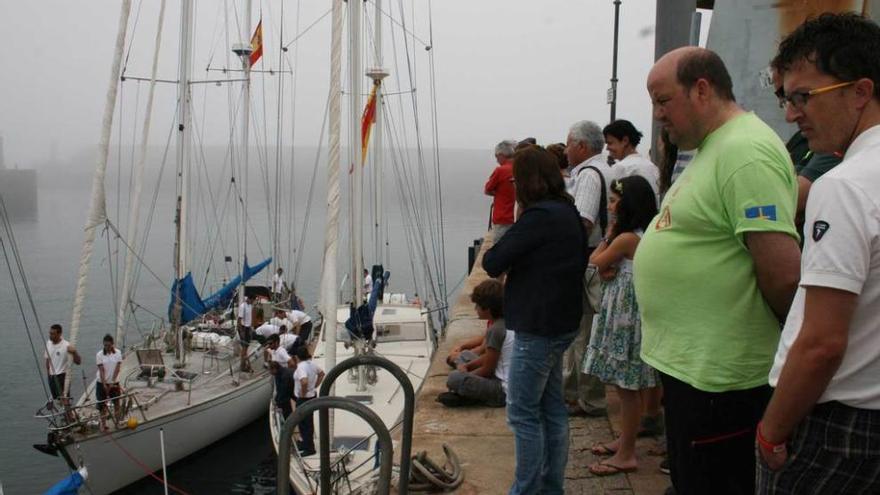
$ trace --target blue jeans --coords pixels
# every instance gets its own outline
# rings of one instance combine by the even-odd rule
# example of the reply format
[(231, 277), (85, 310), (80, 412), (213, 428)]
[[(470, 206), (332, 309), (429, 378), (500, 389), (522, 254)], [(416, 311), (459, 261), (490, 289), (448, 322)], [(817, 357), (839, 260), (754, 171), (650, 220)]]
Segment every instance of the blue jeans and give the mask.
[(559, 336), (546, 337), (520, 332), (516, 334), (508, 378), (507, 405), (508, 423), (515, 434), (515, 454), (516, 460), (515, 481), (509, 492), (510, 495), (529, 494), (564, 494), (564, 473), (567, 462), (569, 441), (568, 416), (562, 388), (562, 356), (577, 334), (575, 330)]

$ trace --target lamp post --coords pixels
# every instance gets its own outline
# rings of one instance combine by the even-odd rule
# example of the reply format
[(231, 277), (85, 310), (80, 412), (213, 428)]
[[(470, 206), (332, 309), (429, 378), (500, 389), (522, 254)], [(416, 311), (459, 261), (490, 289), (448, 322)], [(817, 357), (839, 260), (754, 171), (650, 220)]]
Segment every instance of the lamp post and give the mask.
[(615, 10), (614, 21), (613, 52), (611, 87), (609, 90), (608, 99), (611, 107), (610, 112), (610, 121), (613, 122), (616, 118), (617, 92), (617, 81), (618, 44), (619, 22), (619, 15), (621, 0), (613, 0)]

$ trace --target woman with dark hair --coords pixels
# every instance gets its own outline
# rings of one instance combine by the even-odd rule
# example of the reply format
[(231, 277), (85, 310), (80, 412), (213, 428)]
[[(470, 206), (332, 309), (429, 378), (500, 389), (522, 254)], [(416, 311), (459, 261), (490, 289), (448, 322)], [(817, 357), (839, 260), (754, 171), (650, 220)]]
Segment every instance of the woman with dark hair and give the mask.
[(565, 152), (565, 144), (561, 143), (555, 143), (547, 145), (546, 149), (554, 156), (558, 164), (561, 175), (562, 174), (564, 183), (567, 191), (570, 191), (572, 180), (568, 166), (568, 161)]
[(602, 476), (635, 471), (638, 463), (635, 454), (635, 443), (641, 415), (641, 402), (640, 391), (658, 386), (659, 380), (657, 373), (639, 358), (641, 339), (641, 323), (632, 276), (633, 258), (641, 236), (657, 212), (653, 190), (643, 177), (635, 176), (612, 181), (608, 208), (613, 217), (607, 229), (606, 235), (589, 259), (601, 273), (608, 273), (610, 268), (615, 268), (616, 276), (603, 283), (601, 308), (587, 350), (582, 372), (596, 377), (603, 382), (616, 387), (621, 406), (621, 436), (612, 442), (596, 444), (592, 450), (595, 455), (610, 455), (610, 458), (591, 465), (588, 469), (595, 475)]
[(650, 160), (640, 155), (636, 150), (643, 135), (630, 121), (620, 119), (609, 124), (602, 130), (606, 143), (606, 148), (609, 154), (616, 162), (613, 168), (617, 171), (616, 176), (620, 178), (639, 175), (646, 179), (654, 192), (656, 198), (659, 198), (659, 170)]
[(522, 215), (511, 228), (483, 257), (483, 268), (494, 278), (507, 271), (504, 299), (506, 327), (516, 333), (508, 377), (507, 400), (508, 421), (515, 435), (516, 471), (510, 494), (563, 493), (565, 468), (568, 454), (568, 416), (562, 388), (562, 356), (577, 334), (582, 312), (583, 275), (586, 268), (586, 235), (571, 196), (566, 192), (557, 161), (550, 152), (536, 146), (515, 153), (513, 168), (517, 201), (522, 209)]
[(669, 140), (668, 132), (663, 128), (658, 135), (657, 144), (657, 153), (656, 155), (659, 159), (659, 189), (661, 197), (668, 191), (673, 182), (673, 177), (678, 157), (678, 147)]

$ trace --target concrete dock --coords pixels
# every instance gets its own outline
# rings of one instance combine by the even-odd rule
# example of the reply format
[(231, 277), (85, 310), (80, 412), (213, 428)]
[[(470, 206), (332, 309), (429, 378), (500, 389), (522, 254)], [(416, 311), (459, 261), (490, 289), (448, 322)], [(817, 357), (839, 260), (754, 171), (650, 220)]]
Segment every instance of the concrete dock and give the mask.
[[(483, 243), (472, 273), (468, 276), (450, 313), (450, 322), (446, 330), (446, 338), (440, 344), (421, 390), (417, 396), (413, 443), (413, 453), (426, 450), (431, 458), (440, 461), (444, 459), (442, 445), (448, 443), (459, 455), (465, 475), (465, 483), (454, 493), (465, 494), (506, 494), (512, 483), (515, 464), (513, 435), (506, 422), (505, 408), (479, 407), (448, 408), (435, 401), (438, 394), (447, 390), (445, 384), (450, 370), (444, 361), (451, 347), (458, 341), (483, 333), (486, 327), (485, 321), (479, 320), (469, 298), (473, 288), (489, 276), (481, 268), (482, 253), (491, 245), (487, 238)], [(596, 441), (610, 441), (617, 408), (614, 394), (608, 396), (610, 418), (572, 418), (570, 422), (570, 451), (566, 477), (566, 494), (662, 495), (669, 484), (669, 478), (657, 470), (664, 443), (661, 439), (639, 440), (640, 466), (638, 472), (599, 478), (591, 474), (586, 467), (598, 460), (589, 450)]]

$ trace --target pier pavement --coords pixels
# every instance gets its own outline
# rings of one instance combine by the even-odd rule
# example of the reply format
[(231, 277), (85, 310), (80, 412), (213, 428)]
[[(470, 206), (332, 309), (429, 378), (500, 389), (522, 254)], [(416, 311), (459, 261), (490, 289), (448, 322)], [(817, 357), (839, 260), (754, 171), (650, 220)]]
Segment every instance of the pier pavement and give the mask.
[[(440, 343), (425, 381), (417, 397), (413, 441), (413, 453), (426, 450), (431, 458), (437, 461), (444, 459), (442, 444), (448, 443), (459, 456), (465, 476), (464, 484), (454, 493), (465, 495), (476, 494), (506, 494), (513, 480), (515, 460), (513, 435), (506, 422), (505, 408), (478, 407), (448, 408), (435, 401), (438, 394), (447, 390), (445, 384), (450, 370), (444, 361), (450, 349), (457, 341), (485, 332), (486, 324), (477, 318), (470, 295), (474, 287), (489, 277), (481, 267), (482, 254), (491, 244), (491, 239), (485, 239), (472, 271), (467, 278), (451, 311), (445, 339)], [(596, 477), (587, 470), (588, 466), (598, 460), (589, 450), (595, 442), (612, 440), (612, 426), (617, 423), (617, 403), (615, 395), (609, 391), (608, 397), (610, 417), (593, 418), (575, 417), (570, 420), (570, 433), (569, 460), (566, 472), (566, 494), (661, 495), (669, 485), (669, 477), (659, 472), (660, 453), (664, 445), (662, 439), (640, 439), (638, 445), (640, 467), (637, 472), (606, 477)]]

